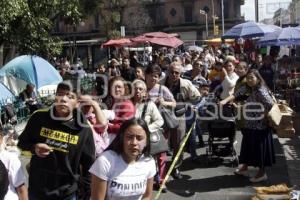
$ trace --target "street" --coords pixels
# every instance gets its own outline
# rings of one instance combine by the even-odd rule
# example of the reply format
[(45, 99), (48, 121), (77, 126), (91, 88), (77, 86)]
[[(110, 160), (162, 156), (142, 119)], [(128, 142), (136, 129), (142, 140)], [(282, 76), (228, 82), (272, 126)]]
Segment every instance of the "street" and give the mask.
[[(274, 142), (276, 154), (276, 164), (271, 168), (267, 168), (267, 174), (269, 179), (265, 182), (254, 184), (244, 177), (234, 175), (235, 166), (233, 167), (229, 164), (220, 160), (216, 159), (217, 162), (207, 163), (205, 156), (205, 148), (198, 149), (198, 154), (203, 162), (197, 163), (193, 163), (189, 158), (189, 154), (185, 152), (185, 160), (182, 168), (183, 180), (173, 180), (171, 176), (170, 179), (167, 183), (168, 192), (160, 195), (160, 199), (170, 199), (174, 200), (185, 199), (218, 200), (249, 200), (255, 193), (254, 186), (270, 186), (275, 184), (286, 183), (290, 186), (297, 184), (297, 188), (299, 188), (300, 178), (300, 170), (295, 166), (299, 166), (300, 162), (300, 142), (299, 138), (288, 139), (280, 138), (279, 140), (275, 134), (274, 138)], [(237, 148), (239, 153), (241, 137), (240, 132), (237, 132), (237, 139), (238, 143)], [(255, 174), (255, 168), (250, 168), (251, 175)]]

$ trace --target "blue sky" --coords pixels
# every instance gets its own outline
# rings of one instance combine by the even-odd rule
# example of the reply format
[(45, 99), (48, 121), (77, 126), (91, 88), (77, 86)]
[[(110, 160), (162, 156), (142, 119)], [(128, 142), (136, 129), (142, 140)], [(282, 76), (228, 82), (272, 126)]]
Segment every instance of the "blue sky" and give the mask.
[[(281, 7), (283, 8), (287, 8), (287, 7), (291, 1), (292, 0), (259, 0), (259, 20), (261, 20), (267, 18), (272, 18), (275, 11)], [(255, 20), (255, 14), (254, 10), (255, 0), (245, 0), (245, 6), (244, 4), (241, 8), (241, 14), (245, 16), (245, 20)]]

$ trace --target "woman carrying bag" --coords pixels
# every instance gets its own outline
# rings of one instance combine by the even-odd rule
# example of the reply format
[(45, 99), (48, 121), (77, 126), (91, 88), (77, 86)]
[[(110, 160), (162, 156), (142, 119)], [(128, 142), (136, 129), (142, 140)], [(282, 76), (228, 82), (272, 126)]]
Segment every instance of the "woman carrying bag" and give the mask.
[[(150, 151), (156, 160), (157, 165), (158, 169), (158, 173), (155, 178), (155, 186), (158, 188), (164, 179), (166, 174), (166, 162), (167, 158), (166, 156), (166, 152), (168, 148), (168, 144), (162, 134), (163, 133), (162, 128), (164, 121), (156, 105), (152, 102), (147, 100), (147, 88), (145, 82), (141, 80), (135, 80), (133, 83), (133, 87), (134, 95), (132, 101), (136, 108), (136, 113), (134, 117), (144, 119), (148, 126), (150, 133)], [(151, 139), (153, 134), (158, 134), (158, 139), (162, 141), (157, 141), (158, 146), (154, 145)], [(164, 188), (162, 192), (166, 192), (166, 188)]]
[(268, 88), (265, 84), (262, 78), (257, 70), (250, 69), (246, 76), (247, 85), (243, 86), (236, 91), (235, 95), (235, 99), (245, 94), (250, 88), (251, 90), (250, 96), (248, 97), (243, 108), (249, 110), (249, 112), (244, 112), (244, 125), (243, 136), (241, 145), (240, 158), (240, 168), (236, 169), (235, 174), (244, 176), (249, 177), (248, 166), (253, 166), (259, 168), (255, 176), (250, 178), (250, 182), (257, 182), (266, 181), (268, 178), (265, 171), (265, 167), (271, 167), (275, 162), (275, 156), (273, 140), (272, 135), (272, 130), (267, 119), (267, 114), (273, 106), (274, 102), (272, 98), (271, 94)]

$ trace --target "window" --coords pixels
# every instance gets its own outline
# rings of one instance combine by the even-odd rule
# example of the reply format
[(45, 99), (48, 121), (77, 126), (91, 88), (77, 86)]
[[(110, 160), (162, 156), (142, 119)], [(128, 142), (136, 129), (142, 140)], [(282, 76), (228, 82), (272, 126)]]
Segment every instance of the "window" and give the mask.
[(224, 4), (224, 19), (228, 19), (229, 18), (230, 4), (229, 0), (223, 0)]
[(193, 22), (193, 8), (192, 4), (185, 4), (184, 7), (184, 13), (185, 21), (186, 23)]
[(95, 14), (94, 21), (94, 29), (98, 30), (100, 26), (100, 15), (99, 14)]

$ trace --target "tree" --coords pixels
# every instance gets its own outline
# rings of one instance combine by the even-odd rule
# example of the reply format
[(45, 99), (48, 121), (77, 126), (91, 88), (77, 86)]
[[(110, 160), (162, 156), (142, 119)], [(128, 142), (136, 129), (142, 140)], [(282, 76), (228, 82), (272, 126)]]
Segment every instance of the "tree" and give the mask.
[[(3, 53), (3, 47), (14, 47), (9, 49), (11, 50), (16, 49), (17, 52), (21, 54), (34, 54), (44, 56), (46, 56), (60, 53), (62, 49), (60, 38), (52, 36), (51, 33), (53, 29), (54, 23), (57, 20), (64, 19), (67, 24), (74, 25), (78, 23), (82, 18), (85, 11), (85, 2), (90, 0), (38, 0), (40, 1), (32, 0), (1, 0), (0, 25), (0, 67), (3, 63), (4, 56)], [(14, 55), (14, 52), (10, 53)]]
[(0, 15), (0, 66), (2, 66), (3, 60), (3, 52), (4, 44), (8, 42), (8, 44), (12, 42), (11, 35), (11, 23), (12, 23), (17, 20), (20, 16), (24, 15), (27, 9), (27, 5), (25, 0), (2, 0), (0, 3), (1, 10)]
[(97, 8), (99, 12), (105, 27), (105, 31), (108, 38), (112, 39), (121, 37), (119, 29), (121, 25), (125, 25), (126, 28), (133, 31), (134, 34), (139, 34), (144, 31), (148, 29), (151, 25), (151, 20), (146, 9), (144, 8), (144, 4), (149, 1), (135, 0), (113, 0), (109, 1), (105, 0), (100, 0)]

